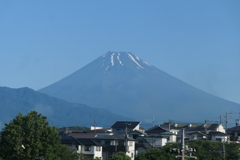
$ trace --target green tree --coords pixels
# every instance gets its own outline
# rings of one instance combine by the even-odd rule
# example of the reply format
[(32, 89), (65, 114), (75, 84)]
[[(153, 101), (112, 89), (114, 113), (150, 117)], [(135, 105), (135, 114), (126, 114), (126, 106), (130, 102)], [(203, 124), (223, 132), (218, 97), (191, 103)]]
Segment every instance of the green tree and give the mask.
[(238, 143), (225, 143), (226, 157), (227, 160), (240, 160), (240, 144)]
[[(196, 159), (205, 160), (222, 160), (223, 158), (223, 154), (222, 149), (223, 151), (223, 145), (221, 142), (217, 142), (201, 140), (195, 140), (197, 141), (186, 142), (186, 146), (187, 144), (189, 148), (195, 148), (197, 152), (191, 152), (192, 156), (196, 156), (198, 158)], [(177, 144), (168, 144), (161, 148), (162, 149), (158, 149), (156, 148), (147, 150), (146, 153), (137, 155), (137, 160), (176, 160), (175, 156), (177, 155), (181, 155), (180, 151), (179, 153), (173, 150), (173, 148), (181, 149), (180, 143), (175, 143)], [(224, 144), (225, 152), (225, 159), (230, 160), (240, 160), (240, 144), (236, 143), (229, 143), (225, 142)], [(184, 155), (190, 155), (190, 153), (186, 151)], [(184, 158), (187, 159), (191, 159), (189, 158)]]
[[(200, 140), (195, 140), (197, 141), (193, 141), (186, 143), (191, 147), (196, 148), (197, 152), (193, 154), (199, 158), (197, 159), (212, 160), (219, 160), (223, 159), (223, 143), (221, 142), (208, 141)], [(240, 144), (236, 143), (226, 142), (224, 143), (225, 153), (225, 159), (230, 160), (239, 160), (240, 158), (240, 152), (239, 147), (240, 149)]]
[(202, 140), (194, 140), (196, 141), (186, 142), (186, 146), (187, 144), (190, 148), (194, 148), (196, 149), (196, 153), (193, 153), (195, 157), (196, 155), (198, 159), (211, 160), (220, 160), (222, 159), (220, 154), (216, 153), (210, 152), (210, 150), (217, 150), (221, 148), (221, 143), (219, 142), (208, 141)]
[(63, 145), (61, 145), (59, 146), (59, 150), (58, 154), (59, 152), (59, 157), (61, 157), (61, 160), (79, 160), (81, 155), (82, 154), (79, 154), (75, 151), (77, 150), (72, 149), (67, 146)]
[(174, 147), (170, 145), (166, 145), (168, 146), (165, 146), (161, 149), (156, 148), (150, 149), (147, 150), (146, 153), (142, 154), (138, 154), (137, 156), (137, 160), (175, 160), (176, 158), (175, 159), (175, 154), (171, 152), (170, 151), (171, 148), (175, 148)]
[(43, 116), (35, 111), (32, 111), (25, 116), (20, 113), (12, 120), (7, 124), (5, 124), (5, 128), (3, 129), (1, 138), (0, 143), (0, 155), (3, 159), (30, 160), (34, 160), (42, 157), (46, 160), (60, 160), (63, 155), (62, 153), (65, 152), (71, 154), (71, 151), (67, 150), (66, 147), (63, 147), (60, 142), (60, 138), (57, 131), (55, 127), (50, 127), (45, 116)]
[(109, 160), (131, 160), (131, 158), (123, 152), (119, 152), (109, 158)]

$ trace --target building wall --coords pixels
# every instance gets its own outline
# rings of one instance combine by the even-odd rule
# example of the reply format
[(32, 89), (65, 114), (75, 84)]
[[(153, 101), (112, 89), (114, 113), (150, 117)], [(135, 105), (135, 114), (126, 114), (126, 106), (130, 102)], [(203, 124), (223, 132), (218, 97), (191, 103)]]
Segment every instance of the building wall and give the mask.
[(219, 126), (216, 131), (223, 132), (221, 133), (226, 133), (225, 129), (224, 129), (223, 125), (219, 125)]
[(98, 158), (102, 159), (103, 158), (102, 155), (102, 146), (93, 146), (94, 148), (94, 158)]
[(162, 147), (166, 145), (167, 141), (167, 139), (165, 138), (161, 138), (153, 137), (149, 138), (151, 137), (147, 138), (145, 138), (149, 144), (150, 144), (154, 147)]
[[(87, 154), (87, 155), (90, 154), (94, 155), (93, 158), (101, 158), (102, 160), (102, 146), (86, 146), (82, 145), (81, 147), (79, 144), (78, 149), (77, 153), (78, 151), (78, 153)], [(89, 148), (89, 150), (85, 150), (88, 148)]]
[(226, 142), (228, 138), (226, 137), (228, 136), (212, 136), (211, 140), (213, 141), (217, 141), (221, 140), (222, 142)]
[(172, 135), (169, 137), (169, 141), (172, 142), (176, 142), (177, 140), (177, 136), (176, 135)]
[(127, 143), (128, 147), (128, 152), (125, 154), (127, 155), (132, 158), (130, 159), (133, 160), (135, 159), (135, 141), (128, 141), (128, 145)]

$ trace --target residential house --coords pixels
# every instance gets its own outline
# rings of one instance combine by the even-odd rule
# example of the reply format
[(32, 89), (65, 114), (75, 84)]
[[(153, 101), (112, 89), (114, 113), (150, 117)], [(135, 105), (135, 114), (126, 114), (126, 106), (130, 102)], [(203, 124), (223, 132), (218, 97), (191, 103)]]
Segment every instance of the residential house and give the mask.
[(228, 128), (227, 130), (227, 134), (231, 135), (230, 136), (230, 140), (233, 141), (240, 142), (240, 126), (238, 125), (234, 126), (236, 127)]
[(146, 131), (147, 135), (149, 136), (147, 137), (152, 136), (152, 137), (157, 136), (162, 137), (166, 139), (167, 140), (166, 143), (163, 143), (157, 146), (161, 147), (164, 146), (167, 142), (170, 143), (168, 142), (172, 143), (170, 142), (176, 142), (176, 134), (173, 133), (163, 128), (159, 125), (160, 126), (156, 126), (151, 128)]
[(168, 123), (164, 123), (160, 125), (162, 127), (167, 130), (179, 131), (180, 130), (184, 128), (186, 133), (199, 131), (203, 132), (206, 131), (204, 132), (211, 131), (217, 131), (225, 133), (225, 130), (222, 124), (216, 123), (172, 123), (166, 122)]
[(124, 134), (126, 131), (127, 133), (130, 132), (137, 130), (140, 130), (140, 123), (142, 122), (134, 121), (118, 121), (116, 122), (111, 126), (112, 130), (113, 133), (116, 134)]
[[(164, 146), (168, 143), (175, 143), (176, 141), (176, 134), (172, 133), (167, 130), (166, 130), (159, 126), (155, 126), (147, 130), (143, 133), (138, 131), (133, 131), (136, 133), (142, 133), (138, 135), (136, 139), (136, 154), (141, 153), (145, 153), (147, 149), (154, 148), (160, 148)], [(131, 133), (132, 132), (128, 133), (131, 134)]]
[(102, 144), (101, 144), (97, 142), (92, 139), (82, 138), (76, 138), (69, 136), (63, 136), (61, 139), (61, 143), (68, 146), (73, 149), (75, 149), (77, 153), (81, 153), (83, 157), (88, 158), (97, 158), (102, 159)]
[(181, 130), (184, 129), (185, 129), (185, 134), (189, 135), (187, 134), (191, 133), (198, 132), (198, 131), (206, 134), (209, 132), (214, 131), (225, 133), (225, 130), (222, 124), (216, 123), (171, 123), (167, 122), (160, 125), (160, 126), (165, 129), (168, 130), (173, 133), (177, 134), (177, 141), (180, 142), (182, 135), (180, 134), (182, 134)]
[(208, 133), (208, 137), (210, 137), (208, 139), (212, 141), (216, 141), (227, 142), (229, 139), (229, 135), (228, 135), (225, 133), (216, 131), (212, 131)]
[(207, 134), (205, 133), (199, 132), (201, 131), (197, 131), (195, 132), (189, 133), (185, 136), (189, 138), (189, 141), (198, 140), (206, 140), (207, 138)]
[(89, 133), (94, 133), (96, 136), (101, 135), (113, 135), (113, 134), (112, 130), (108, 128), (98, 127), (91, 127), (91, 130), (87, 131)]
[(130, 157), (131, 157), (131, 160), (134, 160), (135, 158), (135, 140), (132, 138), (125, 136), (127, 135), (121, 134), (117, 134), (119, 135), (107, 135), (95, 137), (94, 140), (103, 145), (103, 149), (102, 154), (103, 160), (106, 160), (111, 156), (117, 153), (118, 152), (123, 152)]
[(128, 133), (129, 137), (134, 138), (132, 139), (137, 139), (138, 137), (142, 137), (148, 135), (146, 133), (141, 130), (135, 130), (133, 131)]

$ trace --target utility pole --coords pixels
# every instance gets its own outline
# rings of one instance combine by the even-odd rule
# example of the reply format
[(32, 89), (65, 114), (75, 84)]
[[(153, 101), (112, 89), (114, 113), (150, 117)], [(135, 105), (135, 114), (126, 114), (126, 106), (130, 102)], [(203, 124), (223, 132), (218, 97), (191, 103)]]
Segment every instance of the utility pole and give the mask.
[[(154, 115), (152, 118), (152, 127), (154, 127)], [(152, 149), (153, 147), (153, 137), (152, 139)]]
[[(189, 149), (189, 148), (185, 146), (185, 139), (184, 141), (185, 135), (185, 131), (184, 127), (182, 130), (182, 134), (181, 147), (181, 153), (183, 154), (175, 156), (176, 158), (181, 157), (182, 160), (183, 160), (186, 158), (184, 157), (197, 159), (197, 157), (196, 156), (192, 156), (192, 153), (191, 152), (195, 150), (196, 149), (191, 149), (193, 148)], [(191, 156), (185, 155), (185, 151), (190, 151), (190, 155)]]
[(127, 125), (131, 125), (131, 123), (125, 123), (126, 127), (125, 132), (125, 152), (128, 152), (128, 139), (127, 141), (128, 137), (128, 130), (127, 132), (128, 128), (127, 130)]
[(94, 119), (94, 124), (95, 136), (96, 134), (96, 121)]
[(226, 153), (224, 141), (222, 141), (222, 149), (220, 150), (210, 150), (211, 153), (219, 153), (221, 156), (223, 160), (226, 160), (225, 151)]
[(222, 141), (222, 156), (223, 160), (225, 160), (225, 148), (224, 141)]
[(181, 146), (182, 156), (182, 160), (184, 160), (184, 155), (185, 157), (184, 153), (185, 155), (185, 138), (184, 140), (185, 136), (185, 131), (186, 130), (182, 129), (182, 137)]
[(170, 133), (171, 122), (170, 124), (171, 120), (169, 117), (169, 122), (168, 126), (169, 124), (168, 129)]
[(225, 124), (226, 128), (226, 131), (227, 133), (228, 125), (229, 114), (232, 114), (232, 112), (228, 112), (227, 110), (226, 115), (226, 120)]
[(154, 127), (154, 115), (152, 118), (152, 127)]
[(220, 115), (219, 124), (222, 124), (222, 115)]

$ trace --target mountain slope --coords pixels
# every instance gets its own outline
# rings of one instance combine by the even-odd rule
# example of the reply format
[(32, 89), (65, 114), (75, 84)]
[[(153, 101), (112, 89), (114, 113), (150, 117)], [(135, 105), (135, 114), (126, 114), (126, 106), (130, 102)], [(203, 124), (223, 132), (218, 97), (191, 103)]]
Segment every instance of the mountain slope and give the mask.
[(203, 121), (206, 119), (218, 119), (219, 115), (223, 114), (229, 110), (236, 111), (238, 112), (240, 105), (235, 103), (230, 102), (202, 91), (181, 81), (174, 77), (149, 64), (133, 54), (128, 52), (108, 52), (84, 67), (63, 79), (38, 91), (73, 102), (80, 102), (95, 107), (107, 109), (112, 112), (117, 113), (143, 121), (150, 120), (152, 116), (156, 117), (161, 120), (168, 120), (169, 118), (179, 120), (186, 120)]
[(108, 126), (112, 124), (119, 119), (124, 120), (129, 118), (118, 115), (102, 109), (93, 108), (83, 104), (73, 103), (68, 102), (57, 98), (51, 97), (47, 95), (33, 90), (28, 88), (13, 89), (5, 87), (0, 87), (0, 122), (8, 123), (12, 119), (19, 113), (25, 114), (33, 110), (35, 110), (41, 113), (45, 116), (47, 116), (48, 120), (51, 125), (70, 126), (88, 126), (93, 125), (95, 119), (97, 123), (97, 125)]

